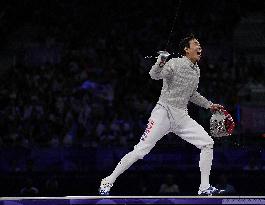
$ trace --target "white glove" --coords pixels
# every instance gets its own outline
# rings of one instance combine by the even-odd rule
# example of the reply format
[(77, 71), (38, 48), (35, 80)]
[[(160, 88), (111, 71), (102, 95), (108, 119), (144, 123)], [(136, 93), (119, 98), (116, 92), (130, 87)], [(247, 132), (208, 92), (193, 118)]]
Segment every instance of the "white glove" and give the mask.
[(159, 67), (163, 67), (165, 64), (167, 59), (170, 54), (166, 51), (159, 51), (158, 53), (159, 55), (157, 61), (157, 62), (159, 65)]

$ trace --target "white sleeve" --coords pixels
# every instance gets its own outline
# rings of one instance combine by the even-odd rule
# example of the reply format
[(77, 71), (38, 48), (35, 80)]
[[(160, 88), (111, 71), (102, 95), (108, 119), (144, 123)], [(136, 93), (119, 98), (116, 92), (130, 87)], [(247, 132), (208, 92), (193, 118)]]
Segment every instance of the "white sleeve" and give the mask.
[(152, 79), (157, 80), (161, 79), (168, 78), (171, 76), (172, 76), (173, 72), (173, 59), (170, 59), (164, 66), (160, 67), (159, 64), (161, 61), (160, 57), (159, 56), (157, 62), (153, 65), (149, 73)]
[(198, 105), (207, 109), (211, 108), (210, 107), (213, 103), (210, 101), (209, 101), (199, 93), (195, 90), (190, 98), (190, 101), (197, 105)]

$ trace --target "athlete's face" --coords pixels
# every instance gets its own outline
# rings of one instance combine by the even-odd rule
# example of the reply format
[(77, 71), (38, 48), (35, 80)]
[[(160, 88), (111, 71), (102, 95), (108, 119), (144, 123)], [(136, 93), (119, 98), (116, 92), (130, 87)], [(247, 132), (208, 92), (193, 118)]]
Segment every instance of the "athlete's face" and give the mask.
[(193, 39), (189, 41), (189, 46), (190, 44), (189, 48), (185, 47), (186, 55), (187, 59), (188, 58), (194, 63), (198, 62), (200, 60), (202, 53), (202, 49), (198, 40), (197, 39)]

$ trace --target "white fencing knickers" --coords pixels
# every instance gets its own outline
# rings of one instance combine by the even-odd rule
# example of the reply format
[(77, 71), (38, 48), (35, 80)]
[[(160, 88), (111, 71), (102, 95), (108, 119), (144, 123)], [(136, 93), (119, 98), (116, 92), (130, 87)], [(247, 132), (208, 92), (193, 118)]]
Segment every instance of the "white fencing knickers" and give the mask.
[(173, 132), (180, 137), (190, 143), (201, 149), (200, 160), (199, 164), (201, 173), (201, 183), (200, 188), (201, 190), (205, 189), (209, 187), (209, 178), (210, 172), (213, 156), (213, 150), (212, 150), (214, 142), (201, 125), (200, 125), (194, 120), (189, 116), (187, 110), (180, 109), (174, 108), (165, 104), (159, 102), (155, 107), (152, 112), (147, 127), (138, 144), (134, 146), (134, 150), (125, 155), (118, 164), (112, 174), (108, 178), (109, 183), (114, 183), (117, 177), (130, 167), (131, 165), (139, 159), (143, 159), (144, 156), (149, 153), (156, 143), (159, 140), (165, 135), (170, 132)]

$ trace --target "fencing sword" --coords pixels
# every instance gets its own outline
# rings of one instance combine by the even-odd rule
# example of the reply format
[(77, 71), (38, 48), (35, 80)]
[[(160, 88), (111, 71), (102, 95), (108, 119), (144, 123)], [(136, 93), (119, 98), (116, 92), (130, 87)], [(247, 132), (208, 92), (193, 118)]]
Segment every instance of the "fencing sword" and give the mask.
[[(176, 23), (177, 17), (178, 17), (181, 4), (182, 0), (179, 0), (176, 10), (175, 16), (172, 24), (171, 28), (166, 44), (165, 48), (167, 48), (164, 50), (159, 51), (156, 53), (160, 55), (164, 58), (168, 58), (168, 56), (172, 55), (175, 53), (170, 54), (167, 50), (166, 52), (167, 49), (170, 42), (171, 37)], [(143, 58), (148, 59), (152, 58), (155, 56), (146, 56)], [(157, 58), (156, 56), (155, 58)]]

